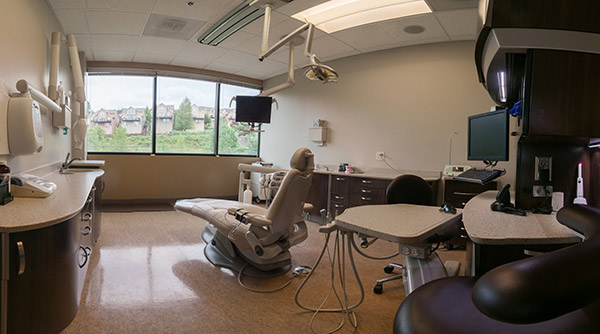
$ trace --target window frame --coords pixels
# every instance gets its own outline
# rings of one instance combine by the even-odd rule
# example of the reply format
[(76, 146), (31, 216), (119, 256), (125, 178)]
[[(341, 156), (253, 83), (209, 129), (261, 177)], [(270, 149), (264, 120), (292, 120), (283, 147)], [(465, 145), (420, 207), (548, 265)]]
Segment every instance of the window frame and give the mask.
[[(216, 79), (212, 80), (203, 76), (192, 75), (174, 72), (144, 71), (125, 71), (113, 72), (95, 71), (86, 73), (89, 76), (149, 76), (153, 77), (152, 125), (151, 142), (151, 152), (140, 152), (88, 151), (86, 146), (87, 154), (98, 155), (123, 155), (154, 156), (190, 156), (235, 157), (260, 157), (261, 132), (258, 132), (258, 145), (256, 155), (242, 154), (219, 154), (219, 129), (221, 84), (225, 84), (256, 89), (262, 92), (262, 88), (248, 84), (244, 84)], [(213, 153), (186, 153), (164, 152), (157, 152), (156, 149), (157, 107), (158, 77), (166, 77), (186, 79), (202, 81), (215, 83), (216, 90), (215, 99), (215, 122), (213, 146)]]

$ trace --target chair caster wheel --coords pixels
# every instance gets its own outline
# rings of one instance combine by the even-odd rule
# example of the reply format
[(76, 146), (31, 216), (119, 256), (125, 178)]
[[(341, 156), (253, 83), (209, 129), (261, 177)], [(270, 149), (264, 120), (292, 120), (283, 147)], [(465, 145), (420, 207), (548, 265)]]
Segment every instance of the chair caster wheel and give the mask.
[(383, 287), (382, 284), (376, 284), (373, 289), (374, 293), (377, 294), (382, 294)]
[(394, 268), (393, 267), (388, 265), (389, 266), (384, 267), (384, 272), (389, 274), (393, 272)]

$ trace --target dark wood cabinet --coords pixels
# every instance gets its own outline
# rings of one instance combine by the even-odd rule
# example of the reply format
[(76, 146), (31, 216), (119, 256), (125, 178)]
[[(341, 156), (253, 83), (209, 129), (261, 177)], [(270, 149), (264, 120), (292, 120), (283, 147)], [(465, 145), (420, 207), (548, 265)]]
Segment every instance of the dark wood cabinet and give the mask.
[(528, 53), (530, 72), (525, 83), (527, 90), (525, 101), (523, 134), (530, 135), (564, 136), (581, 137), (600, 137), (600, 94), (598, 88), (600, 84), (600, 55), (552, 50), (535, 50)]
[(94, 190), (87, 198), (83, 209), (65, 221), (43, 228), (8, 234), (9, 249), (9, 276), (7, 282), (7, 333), (58, 333), (68, 326), (76, 315), (79, 305), (93, 245), (93, 230)]
[(311, 215), (320, 216), (320, 210), (327, 209), (328, 178), (328, 175), (316, 173), (314, 173), (312, 178), (311, 185), (309, 189), (305, 203), (309, 203), (313, 205), (312, 209), (307, 211)]
[(490, 182), (484, 185), (479, 184), (453, 180), (446, 180), (445, 183), (444, 197), (444, 201), (449, 203), (458, 208), (463, 208), (470, 199), (479, 194), (486, 191), (491, 190), (497, 190), (497, 182)]

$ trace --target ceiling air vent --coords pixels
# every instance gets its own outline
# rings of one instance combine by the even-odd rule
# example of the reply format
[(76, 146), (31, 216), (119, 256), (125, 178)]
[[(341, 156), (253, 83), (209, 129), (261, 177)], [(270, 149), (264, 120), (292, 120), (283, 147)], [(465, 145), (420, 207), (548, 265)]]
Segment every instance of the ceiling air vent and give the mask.
[(188, 40), (206, 24), (206, 22), (202, 21), (178, 17), (154, 14), (151, 14), (149, 19), (144, 29), (143, 35), (166, 37)]
[(207, 31), (198, 38), (199, 43), (207, 45), (216, 46), (241, 29), (264, 15), (264, 6), (270, 4), (274, 10), (275, 9), (293, 1), (294, 0), (246, 0), (227, 14), (216, 23)]

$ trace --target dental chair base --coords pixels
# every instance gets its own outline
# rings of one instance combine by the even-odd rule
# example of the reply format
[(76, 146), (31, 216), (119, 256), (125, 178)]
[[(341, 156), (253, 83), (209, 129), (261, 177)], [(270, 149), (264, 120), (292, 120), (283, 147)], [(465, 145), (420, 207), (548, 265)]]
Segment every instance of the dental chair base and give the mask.
[(280, 261), (263, 265), (255, 263), (251, 263), (241, 255), (241, 252), (237, 252), (232, 243), (221, 233), (212, 226), (207, 225), (202, 234), (202, 238), (205, 242), (204, 254), (209, 261), (213, 265), (230, 269), (239, 273), (243, 268), (243, 274), (250, 277), (261, 278), (268, 278), (283, 275), (291, 269), (291, 257), (289, 251), (278, 256)]

